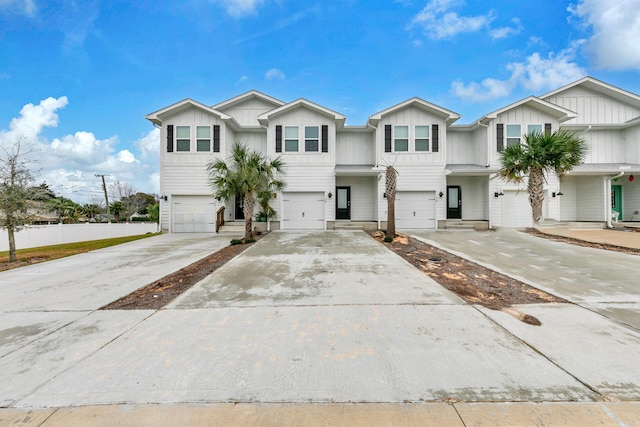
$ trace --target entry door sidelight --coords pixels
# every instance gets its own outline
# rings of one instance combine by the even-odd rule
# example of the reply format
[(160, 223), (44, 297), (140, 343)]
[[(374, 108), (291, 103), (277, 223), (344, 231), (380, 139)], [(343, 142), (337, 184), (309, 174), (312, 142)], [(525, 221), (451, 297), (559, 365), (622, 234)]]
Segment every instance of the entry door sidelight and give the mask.
[(447, 186), (447, 219), (461, 219), (461, 190), (460, 186)]
[(336, 187), (336, 219), (341, 220), (351, 220), (350, 209), (350, 187)]

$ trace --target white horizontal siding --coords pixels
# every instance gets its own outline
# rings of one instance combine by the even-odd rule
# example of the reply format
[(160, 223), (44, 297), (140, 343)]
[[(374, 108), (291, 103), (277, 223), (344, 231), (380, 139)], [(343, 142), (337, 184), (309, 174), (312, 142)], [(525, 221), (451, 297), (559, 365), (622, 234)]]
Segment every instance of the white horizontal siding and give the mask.
[(377, 179), (374, 177), (336, 177), (336, 187), (350, 187), (351, 205), (351, 220), (356, 221), (373, 221), (377, 220), (376, 209), (376, 193)]
[(567, 176), (563, 180), (559, 187), (563, 195), (557, 198), (559, 199), (559, 216), (561, 221), (577, 221), (577, 185), (578, 177)]
[(447, 178), (447, 185), (457, 185), (461, 187), (462, 205), (462, 220), (489, 220), (487, 199), (489, 196), (489, 181), (488, 177), (467, 177), (455, 176)]
[[(398, 172), (397, 181), (397, 191), (433, 191), (437, 194), (441, 191), (446, 193), (446, 177), (444, 173), (444, 166), (398, 165), (396, 168)], [(445, 198), (436, 198), (436, 220), (444, 220), (446, 217), (446, 207)], [(383, 200), (383, 194), (385, 190), (385, 177), (383, 173), (379, 186), (379, 200)], [(387, 204), (383, 202), (381, 205), (381, 219), (384, 221), (387, 217)]]
[(622, 219), (628, 221), (640, 221), (640, 214), (635, 214), (636, 211), (640, 212), (640, 176), (632, 182), (628, 181), (628, 176), (624, 175), (618, 182), (614, 182), (614, 184), (622, 184), (623, 212)]
[[(333, 166), (286, 165), (284, 178), (286, 185), (284, 192), (322, 192), (326, 197), (324, 218), (327, 220), (333, 220), (335, 216), (333, 199), (327, 199), (328, 192), (335, 193), (335, 178)], [(282, 206), (282, 198), (280, 194), (270, 205), (278, 212), (278, 218), (281, 218)]]
[(605, 196), (604, 177), (598, 176), (593, 177), (588, 176), (584, 177), (578, 177), (576, 181), (576, 208), (577, 212), (576, 221), (605, 221), (606, 219), (604, 214), (605, 210), (604, 200)]

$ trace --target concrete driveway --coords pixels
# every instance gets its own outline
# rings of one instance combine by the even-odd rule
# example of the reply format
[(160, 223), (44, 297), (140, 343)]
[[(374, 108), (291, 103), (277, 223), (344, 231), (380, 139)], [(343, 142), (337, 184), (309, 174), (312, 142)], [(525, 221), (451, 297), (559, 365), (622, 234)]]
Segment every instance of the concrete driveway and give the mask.
[[(468, 305), (362, 232), (273, 232), (160, 311), (100, 311), (94, 309), (140, 286), (134, 273), (117, 292), (109, 288), (109, 275), (91, 275), (73, 267), (101, 259), (102, 253), (67, 259), (67, 280), (55, 279), (60, 292), (77, 292), (75, 297), (54, 298), (53, 278), (38, 287), (21, 275), (0, 273), (0, 291), (11, 298), (14, 304), (3, 304), (0, 314), (0, 406), (27, 410), (44, 407), (71, 407), (88, 405), (221, 403), (230, 402), (285, 404), (355, 402), (402, 404), (408, 402), (597, 402), (603, 400), (640, 400), (640, 368), (632, 356), (640, 351), (640, 333), (589, 310), (568, 303), (518, 307), (542, 320), (542, 327), (523, 324), (509, 315)], [(195, 238), (192, 242), (174, 235), (156, 246), (152, 240), (132, 251), (147, 254), (131, 265), (132, 252), (111, 258), (108, 265), (159, 273), (178, 256), (170, 252), (182, 250), (186, 257), (199, 258), (218, 244), (227, 244), (230, 236)], [(55, 274), (46, 274), (47, 262), (38, 275), (27, 269), (24, 274), (33, 277), (57, 276), (66, 270), (51, 267)], [(473, 415), (474, 409), (462, 403), (452, 415), (459, 421), (463, 411)], [(596, 403), (598, 413), (607, 417), (615, 410)], [(180, 240), (179, 249), (161, 250), (172, 239)], [(90, 292), (81, 287), (81, 278), (92, 278)], [(13, 283), (6, 278), (17, 278), (23, 282)]]

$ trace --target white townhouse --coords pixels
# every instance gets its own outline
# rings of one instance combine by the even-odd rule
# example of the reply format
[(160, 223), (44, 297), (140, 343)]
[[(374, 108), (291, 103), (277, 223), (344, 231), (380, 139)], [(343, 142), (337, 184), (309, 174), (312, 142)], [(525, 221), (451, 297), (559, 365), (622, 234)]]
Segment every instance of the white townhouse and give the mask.
[(254, 90), (212, 106), (186, 99), (145, 116), (161, 130), (161, 228), (170, 232), (216, 232), (216, 213), (223, 212), (225, 223), (244, 220), (240, 200), (225, 202), (215, 200), (208, 183), (207, 164), (218, 158), (227, 158), (234, 143), (239, 142), (272, 158), (281, 156), (286, 165), (286, 189), (271, 202), (279, 215), (269, 223), (270, 229), (331, 229), (347, 224), (382, 228), (386, 227), (385, 167), (392, 164), (398, 171), (396, 205), (396, 228), (401, 229), (434, 229), (473, 223), (474, 227), (529, 227), (532, 222), (526, 187), (508, 184), (496, 175), (501, 166), (500, 153), (506, 145), (521, 143), (526, 134), (533, 131), (551, 132), (563, 128), (578, 133), (590, 148), (583, 163), (560, 181), (555, 175), (548, 176), (543, 216), (546, 222), (592, 222), (610, 226), (612, 220), (640, 221), (640, 187), (633, 174), (640, 176), (640, 96), (588, 77), (539, 97), (531, 96), (488, 114), (467, 125), (453, 124), (461, 117), (454, 112), (418, 98), (413, 98), (372, 115), (364, 126), (347, 126), (344, 115), (302, 98), (286, 103)]

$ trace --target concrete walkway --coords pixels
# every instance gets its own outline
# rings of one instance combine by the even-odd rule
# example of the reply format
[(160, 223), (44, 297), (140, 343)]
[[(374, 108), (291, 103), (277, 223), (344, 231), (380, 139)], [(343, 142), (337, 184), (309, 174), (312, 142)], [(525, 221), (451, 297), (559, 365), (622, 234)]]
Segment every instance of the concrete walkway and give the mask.
[[(95, 309), (177, 267), (176, 258), (186, 264), (229, 242), (230, 236), (163, 236), (144, 240), (132, 251), (114, 249), (110, 256), (98, 252), (61, 260), (62, 266), (50, 263), (0, 274), (0, 407), (0, 425), (341, 425), (590, 425), (632, 425), (640, 423), (640, 369), (634, 356), (640, 351), (640, 334), (633, 326), (572, 304), (553, 304), (517, 307), (543, 320), (540, 328), (522, 323), (507, 314), (470, 306), (362, 232), (273, 232), (160, 311), (100, 311)], [(89, 264), (106, 271), (91, 276)], [(610, 294), (621, 300), (624, 286)], [(512, 263), (523, 264), (530, 260), (515, 258)]]

